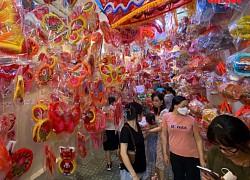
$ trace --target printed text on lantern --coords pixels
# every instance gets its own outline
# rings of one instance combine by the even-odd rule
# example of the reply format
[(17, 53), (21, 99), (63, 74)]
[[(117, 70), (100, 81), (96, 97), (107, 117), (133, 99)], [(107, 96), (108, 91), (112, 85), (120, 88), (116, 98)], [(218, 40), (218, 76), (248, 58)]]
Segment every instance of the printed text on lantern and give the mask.
[(223, 3), (227, 4), (236, 3), (242, 3), (242, 0), (208, 0), (208, 3), (216, 4), (217, 3)]

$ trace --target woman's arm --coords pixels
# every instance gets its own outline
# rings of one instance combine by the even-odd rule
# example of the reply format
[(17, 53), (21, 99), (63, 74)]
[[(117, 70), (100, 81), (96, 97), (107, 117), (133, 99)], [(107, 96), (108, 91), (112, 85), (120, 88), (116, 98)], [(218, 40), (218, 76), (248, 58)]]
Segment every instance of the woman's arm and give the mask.
[(195, 140), (198, 150), (199, 158), (201, 166), (206, 167), (206, 164), (204, 159), (203, 146), (203, 142), (199, 132), (194, 132), (194, 136)]
[(139, 179), (136, 174), (136, 173), (133, 168), (128, 156), (127, 152), (127, 148), (128, 144), (126, 143), (120, 143), (121, 155), (123, 161), (123, 165), (124, 164), (131, 175), (133, 179), (134, 180), (139, 180)]
[(149, 130), (147, 131), (150, 133), (154, 133), (161, 132), (162, 131), (162, 127), (160, 126)]
[(164, 160), (167, 166), (168, 165), (170, 164), (169, 158), (167, 152), (167, 144), (168, 140), (167, 133), (167, 128), (162, 127), (162, 135), (161, 139), (162, 137), (162, 142), (163, 154)]

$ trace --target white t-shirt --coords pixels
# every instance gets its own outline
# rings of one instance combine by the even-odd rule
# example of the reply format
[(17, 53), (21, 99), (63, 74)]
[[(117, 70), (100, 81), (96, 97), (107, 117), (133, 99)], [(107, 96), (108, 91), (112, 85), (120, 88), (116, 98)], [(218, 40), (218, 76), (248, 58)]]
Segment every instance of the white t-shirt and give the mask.
[[(106, 128), (104, 129), (109, 130), (115, 130), (114, 121), (114, 119), (110, 120), (106, 120)], [(102, 109), (104, 113), (107, 113), (111, 111), (112, 113), (114, 109), (114, 106), (112, 105), (106, 105), (108, 106), (104, 106)]]

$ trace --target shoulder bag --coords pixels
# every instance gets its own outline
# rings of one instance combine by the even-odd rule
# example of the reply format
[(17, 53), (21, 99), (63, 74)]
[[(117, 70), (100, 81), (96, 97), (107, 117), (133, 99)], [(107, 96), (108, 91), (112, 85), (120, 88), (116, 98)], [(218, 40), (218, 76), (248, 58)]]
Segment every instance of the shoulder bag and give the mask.
[[(136, 152), (136, 147), (133, 136), (132, 137), (132, 133), (130, 129), (127, 125), (123, 125), (128, 128), (130, 133), (134, 148), (134, 150), (127, 150), (127, 152), (129, 159), (132, 165), (133, 163), (134, 165)], [(122, 160), (121, 153), (121, 149), (119, 149), (119, 151), (118, 155), (121, 162), (124, 162)]]

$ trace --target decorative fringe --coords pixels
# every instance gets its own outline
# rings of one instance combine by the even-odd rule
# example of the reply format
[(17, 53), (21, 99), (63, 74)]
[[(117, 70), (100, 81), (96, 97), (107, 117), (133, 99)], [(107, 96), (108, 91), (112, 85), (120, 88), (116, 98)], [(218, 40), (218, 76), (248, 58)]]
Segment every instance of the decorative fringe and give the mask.
[[(127, 25), (123, 25), (123, 23), (132, 18), (133, 18), (133, 16), (142, 12), (148, 9), (149, 9), (160, 6), (161, 5), (164, 3), (169, 2), (171, 2), (171, 0), (156, 0), (152, 2), (150, 2), (134, 10), (128, 14), (123, 17), (122, 18), (111, 25), (111, 28), (119, 28), (129, 26), (134, 26), (139, 25), (149, 20), (149, 21), (154, 19), (157, 17), (154, 17), (150, 19), (146, 19), (141, 22), (139, 22)], [(184, 4), (180, 6), (182, 7), (186, 5), (184, 5)], [(170, 11), (172, 11), (171, 9)]]

